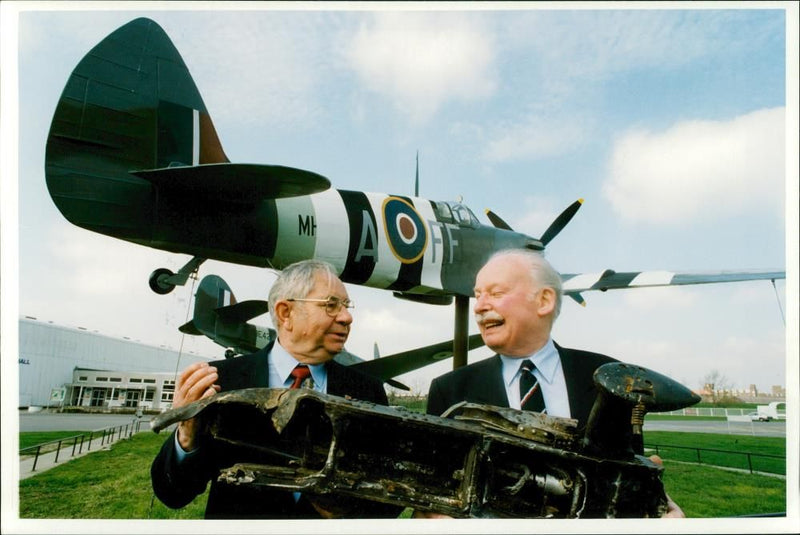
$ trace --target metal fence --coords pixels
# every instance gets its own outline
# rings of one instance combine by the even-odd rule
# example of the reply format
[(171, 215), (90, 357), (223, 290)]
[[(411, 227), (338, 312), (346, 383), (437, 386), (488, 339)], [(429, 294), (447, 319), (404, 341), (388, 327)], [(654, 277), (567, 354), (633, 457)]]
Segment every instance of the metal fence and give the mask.
[[(683, 416), (712, 416), (717, 417), (740, 416), (745, 416), (751, 413), (755, 412), (755, 408), (735, 408), (713, 407), (689, 407), (672, 411), (660, 413), (661, 414)], [(785, 410), (778, 410), (778, 419), (785, 419)]]
[(655, 450), (656, 454), (671, 460), (691, 462), (716, 466), (748, 470), (751, 474), (757, 471), (781, 475), (786, 475), (786, 460), (785, 456), (726, 450), (699, 448), (686, 446), (645, 444), (645, 448)]
[(137, 419), (128, 424), (121, 425), (101, 429), (39, 444), (18, 450), (20, 458), (27, 456), (34, 456), (32, 472), (36, 470), (37, 463), (41, 455), (48, 454), (55, 451), (55, 458), (54, 462), (58, 462), (63, 450), (65, 456), (67, 451), (71, 449), (70, 457), (82, 454), (85, 446), (87, 452), (91, 450), (93, 443), (97, 447), (96, 442), (99, 438), (101, 447), (123, 438), (129, 438), (135, 433), (139, 433), (143, 420)]

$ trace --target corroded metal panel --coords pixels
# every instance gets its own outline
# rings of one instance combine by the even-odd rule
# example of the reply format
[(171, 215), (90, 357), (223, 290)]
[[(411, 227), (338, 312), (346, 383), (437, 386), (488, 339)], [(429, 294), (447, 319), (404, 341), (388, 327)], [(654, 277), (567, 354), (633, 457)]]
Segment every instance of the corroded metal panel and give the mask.
[(661, 477), (663, 468), (635, 452), (636, 427), (646, 411), (662, 410), (657, 399), (663, 398), (667, 406), (692, 404), (695, 398), (676, 382), (642, 368), (616, 364), (597, 373), (598, 396), (588, 436), (577, 432), (577, 421), (510, 409), (464, 403), (454, 406), (442, 417), (322, 394), (306, 389), (293, 390), (260, 388), (224, 392), (161, 415), (152, 422), (155, 432), (184, 419), (199, 417), (204, 438), (231, 446), (227, 451), (240, 452), (227, 458), (218, 480), (233, 485), (261, 485), (322, 495), (352, 496), (460, 517), (577, 518), (659, 517), (666, 511), (667, 503)]

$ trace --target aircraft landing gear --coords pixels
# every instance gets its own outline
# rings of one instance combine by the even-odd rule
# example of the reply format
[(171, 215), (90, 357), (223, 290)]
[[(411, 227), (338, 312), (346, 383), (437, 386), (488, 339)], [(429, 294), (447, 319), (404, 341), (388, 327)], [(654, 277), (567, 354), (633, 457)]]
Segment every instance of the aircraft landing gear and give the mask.
[(148, 282), (151, 290), (160, 295), (165, 295), (173, 291), (176, 286), (184, 286), (190, 276), (197, 273), (200, 266), (206, 259), (198, 257), (193, 257), (188, 263), (181, 268), (177, 274), (166, 268), (159, 268), (153, 271), (150, 276)]
[(163, 295), (170, 293), (175, 288), (175, 284), (168, 282), (170, 277), (174, 276), (174, 273), (170, 270), (166, 268), (158, 268), (151, 273), (148, 283), (152, 291), (158, 294)]

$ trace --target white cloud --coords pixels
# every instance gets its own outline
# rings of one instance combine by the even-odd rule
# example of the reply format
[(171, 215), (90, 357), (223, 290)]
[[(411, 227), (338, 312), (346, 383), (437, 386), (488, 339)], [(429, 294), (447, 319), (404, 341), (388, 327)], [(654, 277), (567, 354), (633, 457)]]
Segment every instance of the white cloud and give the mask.
[(781, 107), (756, 111), (727, 121), (683, 121), (662, 132), (632, 130), (621, 136), (615, 143), (603, 192), (623, 219), (664, 224), (688, 224), (694, 219), (723, 217), (739, 212), (770, 211), (782, 215), (785, 177), (785, 109)]
[(313, 122), (319, 110), (317, 82), (325, 78), (326, 63), (318, 61), (319, 49), (323, 47), (317, 31), (305, 31), (292, 19), (265, 16), (260, 14), (245, 18), (235, 13), (221, 13), (212, 20), (200, 16), (190, 32), (185, 30), (186, 22), (178, 18), (164, 28), (183, 57), (212, 116), (219, 123), (247, 127), (266, 124), (277, 124), (284, 128), (290, 123), (294, 129)]
[(586, 123), (589, 118), (575, 119), (565, 116), (558, 117), (538, 114), (526, 116), (520, 123), (501, 125), (493, 129), (496, 133), (494, 139), (489, 140), (484, 151), (485, 158), (491, 161), (504, 161), (520, 159), (539, 159), (564, 154), (572, 150), (583, 142), (588, 131)]
[(374, 15), (370, 23), (362, 25), (353, 37), (347, 56), (353, 69), (368, 89), (385, 97), (416, 120), (425, 120), (449, 100), (471, 101), (489, 96), (494, 90), (494, 78), (491, 74), (494, 58), (493, 45), (487, 35), (469, 21), (451, 14), (446, 18), (422, 14), (400, 13), (382, 13)]

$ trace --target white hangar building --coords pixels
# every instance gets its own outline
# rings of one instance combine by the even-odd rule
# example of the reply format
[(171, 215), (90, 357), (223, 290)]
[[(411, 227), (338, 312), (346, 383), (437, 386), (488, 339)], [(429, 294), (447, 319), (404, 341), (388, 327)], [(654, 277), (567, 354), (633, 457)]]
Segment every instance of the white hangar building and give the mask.
[(164, 347), (156, 347), (122, 338), (115, 338), (85, 329), (60, 326), (27, 317), (19, 319), (19, 407), (62, 407), (75, 406), (113, 409), (120, 407), (163, 410), (171, 404), (175, 383), (175, 374), (193, 362), (214, 360), (220, 357), (211, 358), (190, 353), (183, 353)]

